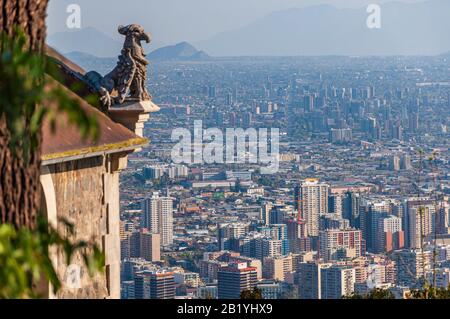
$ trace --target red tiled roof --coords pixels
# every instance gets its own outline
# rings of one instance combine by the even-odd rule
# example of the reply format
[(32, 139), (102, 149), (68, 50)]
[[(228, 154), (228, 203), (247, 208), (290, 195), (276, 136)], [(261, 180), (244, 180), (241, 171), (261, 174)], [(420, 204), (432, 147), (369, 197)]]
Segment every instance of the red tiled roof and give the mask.
[[(48, 87), (57, 86), (63, 90), (70, 98), (78, 102), (82, 108), (87, 114), (95, 116), (99, 125), (99, 138), (96, 142), (91, 139), (83, 139), (77, 126), (69, 123), (69, 119), (66, 113), (58, 114), (54, 132), (48, 119), (44, 121), (43, 128), (43, 139), (42, 152), (44, 164), (47, 162), (61, 160), (65, 158), (84, 156), (88, 157), (90, 154), (106, 152), (112, 153), (117, 151), (135, 149), (147, 144), (147, 140), (138, 136), (133, 132), (121, 125), (113, 121), (106, 115), (75, 93), (62, 83), (60, 83), (48, 76)], [(49, 47), (46, 52), (50, 53), (52, 58), (57, 60), (64, 66), (77, 73), (85, 72), (80, 67), (65, 58)], [(58, 105), (50, 105), (47, 107), (55, 109)]]

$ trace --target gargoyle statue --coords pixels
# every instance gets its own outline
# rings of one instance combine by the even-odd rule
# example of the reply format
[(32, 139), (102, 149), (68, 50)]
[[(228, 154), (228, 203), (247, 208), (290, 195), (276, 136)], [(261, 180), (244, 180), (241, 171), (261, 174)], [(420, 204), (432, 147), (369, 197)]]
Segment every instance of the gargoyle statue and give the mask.
[[(149, 63), (146, 59), (141, 43), (142, 41), (151, 42), (151, 38), (149, 34), (145, 32), (142, 26), (136, 24), (132, 24), (127, 26), (119, 26), (118, 32), (126, 37), (123, 48), (116, 67), (103, 78), (98, 72), (93, 71), (89, 72), (84, 76), (85, 80), (99, 92), (103, 106), (107, 108), (117, 104), (122, 104), (126, 99), (139, 101), (150, 100), (151, 97), (146, 88), (147, 72), (147, 67)], [(117, 93), (113, 97), (113, 92)]]

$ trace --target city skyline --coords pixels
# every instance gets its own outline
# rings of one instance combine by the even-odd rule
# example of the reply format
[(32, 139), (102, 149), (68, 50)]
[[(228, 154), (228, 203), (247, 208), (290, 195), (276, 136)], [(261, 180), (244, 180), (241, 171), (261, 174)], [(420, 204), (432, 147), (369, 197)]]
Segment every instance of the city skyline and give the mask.
[[(364, 1), (310, 1), (281, 0), (216, 2), (203, 0), (133, 1), (107, 1), (70, 3), (44, 0), (0, 1), (0, 271), (0, 299), (120, 299), (171, 300), (167, 309), (182, 314), (269, 314), (287, 304), (300, 305), (299, 299), (450, 299), (450, 43), (448, 39), (450, 0), (437, 0), (371, 3)], [(151, 51), (165, 42), (183, 38), (183, 42)], [(50, 36), (46, 37), (47, 6), (54, 3), (49, 12)], [(246, 300), (261, 300), (256, 306)]]

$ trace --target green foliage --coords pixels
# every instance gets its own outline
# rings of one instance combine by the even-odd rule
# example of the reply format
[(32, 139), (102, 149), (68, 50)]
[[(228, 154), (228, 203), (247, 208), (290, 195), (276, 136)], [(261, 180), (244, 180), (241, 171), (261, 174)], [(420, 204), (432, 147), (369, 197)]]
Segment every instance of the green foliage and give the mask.
[[(450, 285), (447, 289), (434, 287), (427, 282), (426, 281), (422, 288), (413, 290), (408, 294), (407, 299), (450, 299)], [(377, 288), (368, 293), (367, 295), (359, 295), (354, 293), (348, 296), (344, 296), (343, 299), (395, 299), (394, 294), (390, 290)]]
[(255, 286), (253, 290), (245, 290), (241, 292), (240, 299), (247, 300), (259, 300), (263, 299), (261, 290), (256, 287)]
[[(0, 34), (0, 119), (5, 120), (9, 134), (8, 145), (14, 156), (22, 157), (25, 163), (29, 162), (30, 155), (37, 150), (40, 142), (40, 131), (45, 117), (50, 121), (52, 128), (56, 128), (56, 122), (60, 113), (65, 113), (70, 123), (77, 126), (82, 137), (97, 139), (99, 135), (98, 124), (96, 118), (85, 111), (76, 100), (68, 96), (65, 90), (57, 82), (60, 76), (59, 71), (53, 66), (49, 64), (43, 55), (26, 49), (27, 40), (23, 32), (17, 30), (15, 39), (11, 39), (5, 34)], [(42, 280), (48, 280), (56, 292), (60, 289), (61, 283), (53, 266), (50, 257), (49, 248), (55, 248), (65, 253), (67, 265), (75, 254), (80, 254), (90, 274), (103, 269), (104, 263), (104, 256), (102, 252), (95, 244), (83, 241), (75, 241), (71, 239), (74, 235), (73, 226), (68, 223), (64, 223), (67, 229), (68, 237), (64, 237), (43, 221), (39, 221), (36, 230), (30, 230), (25, 228), (19, 229), (7, 224), (0, 225), (0, 298), (34, 298), (39, 297), (32, 285)]]
[(425, 283), (422, 289), (414, 290), (413, 289), (408, 297), (408, 299), (450, 299), (450, 285), (447, 289), (434, 287), (428, 283)]
[(54, 128), (58, 115), (62, 112), (67, 113), (70, 123), (77, 125), (83, 138), (91, 137), (97, 139), (99, 133), (97, 121), (94, 117), (86, 113), (78, 103), (63, 91), (46, 73), (55, 79), (60, 77), (56, 68), (47, 63), (46, 58), (41, 54), (26, 50), (26, 38), (20, 30), (17, 30), (18, 36), (13, 39), (4, 34), (0, 35), (1, 54), (0, 59), (0, 116), (4, 115), (11, 135), (9, 147), (13, 150), (18, 151), (26, 156), (38, 146), (39, 140), (39, 132), (46, 115)]
[(170, 184), (171, 186), (171, 180), (167, 172), (160, 177), (162, 178), (152, 180), (153, 186), (158, 189), (165, 188), (167, 188)]
[(51, 227), (44, 221), (40, 219), (37, 229), (33, 231), (24, 228), (17, 230), (12, 226), (7, 224), (0, 225), (0, 299), (36, 298), (40, 297), (33, 288), (33, 284), (43, 279), (47, 280), (52, 284), (55, 294), (61, 287), (61, 283), (55, 270), (51, 260), (50, 248), (54, 248), (63, 251), (65, 255), (67, 264), (70, 264), (72, 259), (75, 254), (80, 254), (91, 276), (98, 271), (102, 271), (104, 266), (104, 256), (101, 250), (93, 243), (82, 241), (74, 241), (70, 238), (74, 236), (74, 229), (72, 225), (68, 223), (64, 223), (67, 229), (68, 237), (61, 236), (56, 230)]
[[(69, 122), (77, 126), (82, 137), (86, 139), (91, 138), (94, 140), (98, 140), (99, 136), (99, 126), (96, 117), (87, 113), (76, 100), (69, 97), (64, 90), (54, 84), (50, 89), (45, 91), (44, 100), (44, 105), (53, 101), (56, 101), (56, 109), (48, 108), (46, 109), (47, 115), (53, 127), (55, 126), (58, 114), (64, 113), (67, 115)], [(60, 82), (64, 82), (61, 79), (61, 74), (54, 64), (46, 63), (46, 73), (54, 79)], [(91, 95), (84, 98), (89, 104), (93, 105), (97, 97)], [(70, 88), (71, 91), (75, 92), (79, 91), (78, 84), (74, 83)]]
[(213, 197), (214, 202), (221, 202), (225, 200), (225, 197), (224, 192), (214, 192)]
[(387, 289), (376, 288), (372, 290), (367, 294), (365, 295), (359, 295), (354, 293), (348, 296), (344, 296), (343, 299), (395, 299), (394, 295), (391, 291)]
[[(25, 151), (36, 147), (38, 143), (37, 137), (37, 133), (45, 113), (44, 109), (36, 110), (36, 104), (42, 103), (44, 94), (44, 60), (39, 56), (23, 49), (26, 43), (25, 36), (20, 36), (13, 40), (11, 40), (4, 34), (0, 36), (2, 48), (2, 53), (0, 57), (0, 114), (5, 115), (8, 126), (11, 133), (11, 147), (21, 146)], [(21, 139), (26, 136), (30, 136), (30, 139), (25, 138)]]

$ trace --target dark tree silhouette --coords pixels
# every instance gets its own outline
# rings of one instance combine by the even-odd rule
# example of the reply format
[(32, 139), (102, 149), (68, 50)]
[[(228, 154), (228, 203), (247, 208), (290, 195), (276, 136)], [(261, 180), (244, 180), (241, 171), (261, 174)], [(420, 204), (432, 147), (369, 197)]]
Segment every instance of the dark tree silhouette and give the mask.
[(256, 287), (252, 290), (245, 290), (241, 292), (240, 299), (247, 300), (259, 300), (263, 299), (261, 290)]
[[(42, 137), (40, 130), (36, 133), (31, 133), (31, 118), (37, 106), (32, 104), (31, 111), (20, 111), (20, 122), (23, 126), (23, 135), (17, 142), (13, 141), (12, 123), (8, 120), (6, 108), (11, 107), (7, 105), (0, 105), (0, 223), (9, 223), (18, 228), (22, 227), (35, 228), (40, 202), (40, 188), (39, 183), (41, 159), (40, 154)], [(4, 34), (11, 39), (17, 37), (18, 30), (24, 33), (26, 39), (25, 50), (30, 50), (43, 55), (46, 33), (46, 26), (45, 22), (48, 0), (0, 0), (0, 33)], [(4, 40), (0, 44), (0, 55), (6, 50)], [(34, 145), (33, 148), (22, 147), (25, 145)]]

